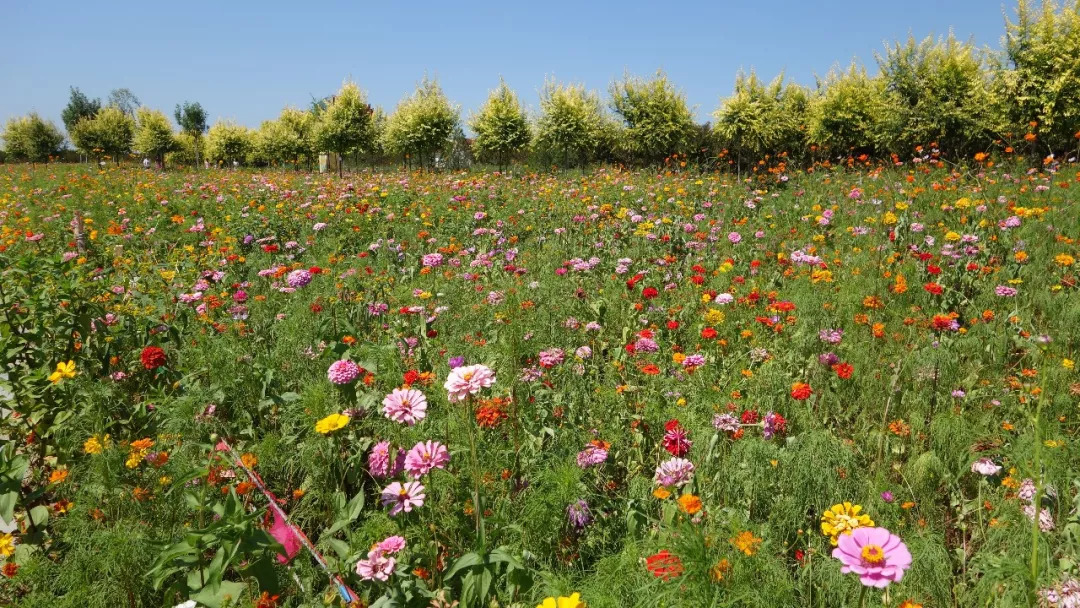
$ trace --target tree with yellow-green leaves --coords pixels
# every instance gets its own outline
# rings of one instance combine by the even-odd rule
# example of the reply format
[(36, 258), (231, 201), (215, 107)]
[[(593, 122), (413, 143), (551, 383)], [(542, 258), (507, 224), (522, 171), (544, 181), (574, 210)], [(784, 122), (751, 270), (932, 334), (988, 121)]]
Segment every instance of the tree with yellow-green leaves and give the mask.
[(434, 155), (448, 147), (455, 132), (460, 130), (458, 108), (451, 105), (436, 80), (425, 78), (418, 85), (414, 93), (401, 101), (387, 121), (383, 136), (383, 143), (388, 153), (402, 156), (409, 165), (415, 159), (423, 169), (426, 160), (428, 167), (434, 166)]
[(686, 152), (695, 126), (691, 111), (682, 92), (676, 89), (663, 72), (657, 72), (654, 78), (647, 80), (626, 75), (623, 80), (613, 83), (611, 87), (612, 108), (624, 123), (625, 131), (622, 143), (631, 157), (647, 164), (658, 164), (673, 154)]
[(162, 112), (141, 106), (135, 113), (137, 124), (134, 141), (134, 146), (140, 153), (154, 158), (161, 169), (165, 169), (165, 155), (177, 149), (178, 143), (171, 124), (169, 120)]
[(473, 152), (478, 158), (495, 162), (501, 171), (515, 154), (519, 153), (527, 147), (531, 139), (531, 131), (523, 108), (514, 92), (500, 78), (500, 84), (490, 95), (478, 113), (471, 118), (469, 125), (476, 134), (473, 144)]
[(98, 159), (105, 155), (110, 156), (118, 165), (121, 158), (131, 152), (136, 130), (136, 120), (114, 106), (106, 106), (93, 117), (79, 119), (70, 130), (71, 140), (79, 150)]
[(597, 158), (614, 139), (615, 126), (605, 112), (599, 96), (595, 91), (588, 91), (581, 85), (564, 85), (548, 80), (541, 94), (540, 103), (540, 114), (536, 123), (536, 147), (542, 158), (556, 165), (585, 167), (587, 163)]
[(37, 114), (32, 112), (26, 116), (11, 118), (6, 124), (2, 134), (3, 148), (7, 158), (11, 160), (23, 160), (33, 162), (48, 162), (52, 156), (59, 153), (63, 145), (64, 137), (54, 123), (44, 120)]
[[(318, 126), (315, 130), (315, 140), (320, 149), (338, 154), (340, 160), (348, 153), (362, 153), (369, 150), (372, 118), (372, 108), (367, 102), (365, 95), (354, 82), (346, 81), (338, 92), (328, 103), (319, 116)], [(339, 160), (338, 167), (340, 177), (342, 170), (342, 164)]]
[(785, 86), (783, 73), (768, 83), (762, 82), (752, 70), (748, 75), (740, 73), (737, 77), (732, 95), (724, 99), (714, 114), (713, 132), (719, 146), (729, 151), (739, 172), (746, 163), (755, 162), (770, 154), (784, 153), (800, 154), (805, 146), (805, 121), (809, 95), (802, 87), (790, 82)]
[(245, 127), (229, 121), (218, 120), (210, 129), (206, 138), (206, 157), (210, 162), (220, 165), (230, 166), (234, 163), (244, 163), (252, 149), (253, 138), (251, 131)]
[(303, 163), (309, 164), (315, 160), (315, 129), (317, 125), (311, 113), (287, 106), (281, 113), (278, 119), (263, 122), (253, 136), (252, 152), (257, 162), (280, 166), (290, 162), (295, 167)]

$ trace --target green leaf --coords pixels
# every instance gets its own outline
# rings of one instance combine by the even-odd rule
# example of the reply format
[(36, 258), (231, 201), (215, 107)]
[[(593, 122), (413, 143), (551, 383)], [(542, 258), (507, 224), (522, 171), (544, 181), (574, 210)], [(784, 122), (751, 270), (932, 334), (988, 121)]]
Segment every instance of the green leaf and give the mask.
[(14, 521), (13, 514), (16, 503), (19, 495), (17, 491), (11, 491), (0, 495), (0, 520), (9, 524)]
[(38, 505), (29, 510), (29, 517), (35, 526), (40, 527), (47, 525), (49, 518), (49, 511), (47, 506), (42, 505)]
[(479, 554), (475, 552), (470, 552), (460, 557), (447, 572), (444, 577), (445, 580), (450, 580), (461, 570), (473, 567), (480, 564), (484, 561), (483, 557)]
[(324, 538), (323, 541), (335, 551), (343, 561), (347, 558), (350, 552), (349, 544), (339, 539)]

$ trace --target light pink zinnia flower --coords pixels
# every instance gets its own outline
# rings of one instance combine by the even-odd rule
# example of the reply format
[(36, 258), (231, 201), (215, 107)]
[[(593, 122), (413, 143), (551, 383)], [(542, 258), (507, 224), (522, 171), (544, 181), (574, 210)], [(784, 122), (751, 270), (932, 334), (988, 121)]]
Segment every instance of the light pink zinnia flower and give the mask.
[(383, 414), (391, 420), (411, 426), (426, 417), (427, 401), (423, 393), (415, 389), (395, 389), (383, 399)]
[(988, 458), (981, 458), (972, 463), (971, 467), (971, 471), (988, 477), (995, 475), (1002, 470), (1001, 466), (996, 464)]
[(375, 549), (387, 554), (393, 554), (403, 550), (406, 546), (406, 540), (403, 536), (395, 535), (387, 538), (377, 544)]
[(664, 462), (655, 470), (654, 480), (659, 486), (678, 487), (682, 487), (692, 480), (695, 468), (692, 462), (686, 459), (675, 457)]
[(467, 366), (457, 367), (451, 371), (444, 385), (448, 392), (448, 398), (450, 402), (461, 402), (469, 395), (475, 395), (483, 388), (487, 388), (493, 385), (496, 379), (493, 371), (485, 365), (477, 364)]
[(348, 384), (356, 380), (359, 375), (359, 366), (351, 360), (337, 360), (329, 366), (327, 374), (328, 378), (332, 383), (340, 385)]
[(898, 582), (902, 579), (904, 571), (911, 567), (912, 557), (908, 549), (901, 539), (885, 528), (875, 527), (860, 527), (849, 533), (838, 537), (838, 545), (831, 554), (843, 563), (841, 572), (845, 574), (851, 572), (855, 572), (866, 587), (886, 588), (891, 582)]
[(426, 474), (435, 468), (443, 469), (448, 463), (450, 458), (447, 448), (439, 442), (430, 440), (425, 442), (418, 442), (406, 455), (404, 466), (406, 472), (410, 477), (418, 478)]
[(358, 560), (355, 570), (356, 574), (365, 580), (373, 580), (386, 581), (394, 571), (396, 564), (396, 559), (388, 556), (377, 548), (369, 551), (367, 559)]
[(423, 485), (416, 481), (410, 481), (403, 484), (395, 481), (385, 488), (380, 495), (383, 506), (391, 506), (389, 516), (395, 516), (403, 512), (409, 513), (415, 507), (423, 506), (425, 497)]

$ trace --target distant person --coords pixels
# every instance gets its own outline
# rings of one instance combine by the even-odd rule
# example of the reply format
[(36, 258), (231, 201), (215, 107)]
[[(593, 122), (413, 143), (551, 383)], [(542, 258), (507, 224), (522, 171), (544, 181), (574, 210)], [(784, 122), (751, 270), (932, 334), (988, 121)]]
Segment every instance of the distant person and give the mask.
[(239, 162), (236, 160), (235, 159), (232, 163), (233, 168), (236, 169), (239, 167)]
[(209, 170), (210, 166), (210, 164), (208, 160), (204, 160), (204, 168), (207, 170)]
[(143, 161), (142, 162), (144, 169), (149, 169), (151, 165), (151, 164), (149, 159), (144, 157)]

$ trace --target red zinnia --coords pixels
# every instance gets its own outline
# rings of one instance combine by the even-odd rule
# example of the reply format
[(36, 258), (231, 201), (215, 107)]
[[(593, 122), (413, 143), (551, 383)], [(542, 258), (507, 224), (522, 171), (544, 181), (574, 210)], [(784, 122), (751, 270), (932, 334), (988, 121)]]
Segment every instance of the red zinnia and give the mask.
[(666, 549), (646, 558), (646, 569), (656, 577), (666, 581), (682, 574), (683, 570), (683, 566), (679, 557), (670, 553)]
[(654, 287), (645, 287), (642, 292), (642, 297), (646, 299), (651, 299), (657, 297), (659, 294), (658, 290)]
[(167, 363), (167, 358), (165, 352), (159, 346), (147, 346), (142, 351), (140, 357), (143, 367), (148, 370), (155, 370), (163, 366)]
[(934, 295), (940, 295), (943, 291), (943, 287), (939, 284), (933, 282), (929, 282), (924, 285), (924, 290)]
[(797, 382), (792, 385), (791, 392), (791, 397), (797, 400), (807, 400), (812, 394), (812, 389), (809, 384), (801, 382)]
[(848, 363), (844, 362), (845, 363), (839, 363), (832, 366), (833, 371), (842, 379), (848, 379), (852, 376), (854, 369), (852, 365)]
[(702, 330), (700, 335), (704, 339), (713, 339), (717, 337), (717, 332), (714, 328), (710, 327), (706, 327), (706, 328)]

